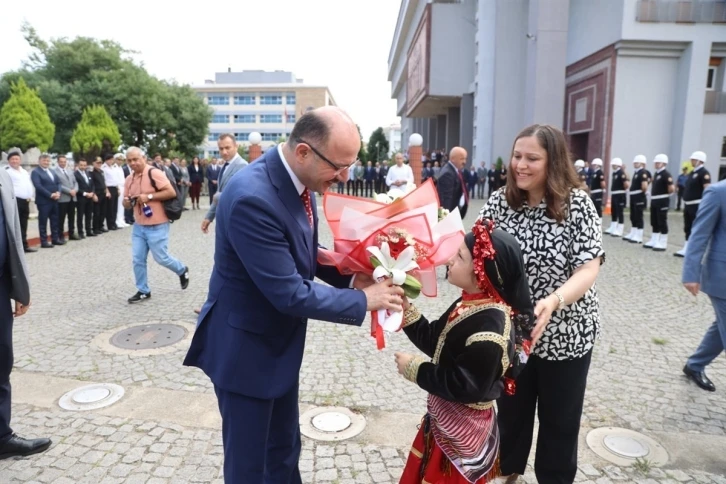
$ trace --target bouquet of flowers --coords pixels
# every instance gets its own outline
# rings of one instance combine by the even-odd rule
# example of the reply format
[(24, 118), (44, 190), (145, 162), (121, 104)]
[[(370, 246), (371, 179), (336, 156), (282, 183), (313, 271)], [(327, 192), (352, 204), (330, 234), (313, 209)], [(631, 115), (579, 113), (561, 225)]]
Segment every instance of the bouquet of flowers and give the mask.
[[(435, 297), (437, 293), (436, 267), (444, 264), (455, 254), (464, 238), (465, 232), (458, 209), (440, 219), (438, 196), (433, 181), (428, 181), (422, 185), (389, 201), (378, 201), (353, 197), (327, 192), (323, 200), (324, 213), (334, 237), (334, 250), (321, 249), (318, 253), (318, 262), (324, 265), (333, 265), (343, 274), (361, 273), (371, 274), (375, 280), (391, 278), (394, 283), (401, 286), (409, 298), (415, 298), (421, 293), (429, 297)], [(396, 331), (400, 329), (404, 315), (383, 310), (372, 313), (371, 334), (376, 338), (379, 350), (385, 346), (383, 330)]]
[(374, 200), (381, 203), (389, 204), (403, 197), (417, 188), (414, 183), (409, 183), (402, 187), (396, 187), (392, 188), (386, 193), (374, 193)]

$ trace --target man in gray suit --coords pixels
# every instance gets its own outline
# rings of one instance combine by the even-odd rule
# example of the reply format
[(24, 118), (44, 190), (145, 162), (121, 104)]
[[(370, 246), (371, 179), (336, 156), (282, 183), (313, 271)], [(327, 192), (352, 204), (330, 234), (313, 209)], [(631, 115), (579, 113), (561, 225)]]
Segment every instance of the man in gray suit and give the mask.
[(208, 233), (208, 227), (215, 218), (218, 201), (225, 186), (235, 173), (249, 164), (237, 153), (238, 145), (233, 134), (228, 133), (220, 135), (218, 142), (218, 146), (221, 158), (224, 160), (224, 164), (221, 168), (218, 179), (217, 190), (214, 196), (210, 207), (201, 225), (201, 229), (203, 233)]
[[(10, 427), (11, 407), (11, 396), (10, 375), (13, 364), (12, 331), (13, 319), (26, 313), (30, 302), (28, 272), (24, 256), (19, 217), (11, 179), (6, 170), (0, 170), (0, 201), (2, 205), (0, 212), (0, 460), (15, 456), (25, 456), (45, 451), (52, 443), (47, 438), (28, 440), (15, 435)], [(11, 300), (15, 300), (15, 306), (13, 311)]]
[(67, 167), (67, 158), (61, 154), (57, 159), (58, 166), (56, 172), (61, 184), (61, 194), (59, 200), (59, 228), (60, 238), (63, 239), (65, 218), (68, 217), (68, 232), (70, 240), (80, 240), (80, 238), (75, 232), (76, 207), (77, 201), (76, 195), (79, 187), (74, 172)]
[(689, 239), (683, 267), (682, 281), (687, 290), (695, 296), (701, 291), (708, 295), (714, 308), (716, 319), (708, 329), (695, 353), (688, 360), (682, 371), (701, 388), (708, 391), (715, 391), (715, 386), (705, 374), (705, 367), (723, 352), (726, 347), (726, 179), (710, 186), (705, 190), (699, 206)]

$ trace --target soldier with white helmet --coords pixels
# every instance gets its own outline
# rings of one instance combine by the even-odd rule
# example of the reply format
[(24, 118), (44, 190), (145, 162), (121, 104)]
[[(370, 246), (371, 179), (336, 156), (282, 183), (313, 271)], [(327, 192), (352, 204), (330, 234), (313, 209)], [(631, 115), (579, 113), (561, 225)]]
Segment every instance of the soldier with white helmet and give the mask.
[(602, 161), (600, 158), (596, 158), (591, 163), (593, 167), (594, 171), (591, 178), (589, 188), (590, 186), (590, 196), (594, 204), (599, 217), (602, 217), (602, 211), (603, 193), (606, 186), (605, 178), (602, 169)]
[(585, 163), (582, 159), (578, 159), (574, 164), (575, 168), (580, 180), (581, 184), (581, 189), (588, 191), (589, 189), (587, 182), (587, 171), (585, 167)]
[(623, 239), (633, 243), (642, 243), (643, 239), (644, 221), (643, 214), (647, 204), (646, 194), (651, 178), (651, 174), (645, 168), (647, 158), (643, 155), (638, 155), (633, 158), (634, 171), (629, 191), (631, 211), (630, 214), (630, 219), (632, 227), (630, 233)]
[(690, 158), (691, 163), (694, 169), (687, 179), (683, 195), (684, 209), (684, 222), (685, 242), (683, 248), (674, 254), (674, 256), (681, 257), (685, 257), (688, 241), (693, 223), (704, 191), (711, 183), (711, 176), (704, 166), (706, 159), (706, 154), (702, 151), (695, 151)]
[(622, 168), (623, 164), (621, 158), (613, 158), (611, 162), (612, 174), (612, 181), (610, 189), (611, 200), (612, 218), (611, 224), (606, 233), (616, 237), (622, 236), (624, 227), (624, 212), (626, 204), (626, 194), (627, 190), (630, 185), (627, 175)]
[(655, 251), (665, 251), (667, 247), (668, 229), (668, 212), (670, 204), (670, 197), (675, 191), (675, 186), (671, 175), (666, 168), (668, 164), (668, 156), (664, 154), (659, 154), (654, 158), (655, 170), (651, 195), (651, 217), (652, 235), (650, 241), (642, 246), (645, 248), (651, 248)]

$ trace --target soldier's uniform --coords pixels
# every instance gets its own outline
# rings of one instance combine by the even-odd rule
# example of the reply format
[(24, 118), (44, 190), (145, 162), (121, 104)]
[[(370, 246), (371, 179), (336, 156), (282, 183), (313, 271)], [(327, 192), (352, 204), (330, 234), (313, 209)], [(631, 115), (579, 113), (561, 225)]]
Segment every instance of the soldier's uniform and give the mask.
[(606, 233), (616, 237), (622, 236), (624, 227), (624, 212), (626, 205), (626, 191), (625, 186), (627, 183), (627, 176), (622, 168), (622, 160), (619, 158), (614, 158), (611, 163), (611, 167), (613, 168), (612, 181), (610, 188), (612, 217), (611, 225)]
[(599, 217), (603, 218), (602, 216), (603, 189), (602, 185), (605, 179), (604, 173), (601, 168), (602, 166), (602, 160), (598, 159), (593, 160), (592, 165), (595, 170), (592, 175), (589, 185), (590, 191), (590, 195)]
[[(702, 196), (706, 186), (712, 182), (710, 173), (706, 169), (704, 165), (700, 163), (688, 177), (683, 194), (684, 212), (684, 221), (685, 243), (682, 249), (675, 253), (674, 256), (685, 257), (687, 247), (687, 243), (690, 236), (692, 225), (695, 219)], [(690, 159), (703, 163), (706, 161), (706, 153), (698, 151), (692, 154)]]
[[(651, 215), (652, 239), (642, 247), (647, 248), (651, 248), (655, 251), (665, 251), (667, 246), (668, 226), (668, 213), (670, 202), (670, 197), (672, 193), (673, 179), (671, 175), (665, 167), (656, 171), (654, 175), (651, 193)], [(668, 159), (666, 155), (660, 154), (655, 157), (655, 163), (664, 163), (667, 167)]]
[(632, 177), (629, 194), (631, 211), (630, 213), (631, 229), (630, 233), (623, 239), (633, 243), (643, 243), (644, 218), (643, 216), (647, 203), (646, 193), (642, 189), (642, 182), (651, 183), (651, 173), (644, 168), (647, 161), (645, 155), (637, 155), (632, 162), (635, 164), (640, 163), (644, 166), (636, 169)]

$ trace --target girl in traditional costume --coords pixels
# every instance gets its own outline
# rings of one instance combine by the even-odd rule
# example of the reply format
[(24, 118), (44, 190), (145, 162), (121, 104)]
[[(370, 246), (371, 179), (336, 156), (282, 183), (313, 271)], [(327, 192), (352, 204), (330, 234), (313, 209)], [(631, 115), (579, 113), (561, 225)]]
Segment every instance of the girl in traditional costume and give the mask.
[(474, 226), (457, 253), (449, 262), (448, 282), (464, 290), (462, 294), (436, 321), (430, 322), (405, 300), (404, 330), (409, 338), (428, 358), (396, 353), (396, 360), (400, 374), (428, 392), (427, 411), (413, 445), (400, 482), (404, 484), (457, 484), (493, 482), (499, 474), (498, 458), (499, 435), (493, 403), (503, 392), (514, 392), (514, 379), (527, 359), (533, 309), (520, 246), (514, 237), (494, 227), (491, 221), (480, 221)]

